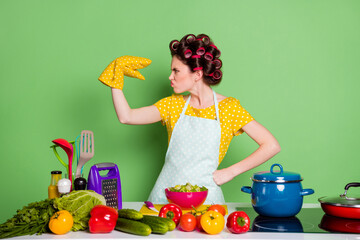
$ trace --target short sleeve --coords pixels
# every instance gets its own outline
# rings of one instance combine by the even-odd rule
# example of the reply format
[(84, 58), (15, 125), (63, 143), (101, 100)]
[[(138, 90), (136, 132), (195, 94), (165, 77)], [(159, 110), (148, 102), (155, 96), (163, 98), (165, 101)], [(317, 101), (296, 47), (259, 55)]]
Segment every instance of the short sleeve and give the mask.
[(254, 118), (240, 105), (240, 101), (236, 99), (234, 100), (232, 104), (233, 104), (232, 111), (232, 132), (234, 136), (237, 136), (243, 133), (242, 127), (243, 127), (250, 122), (254, 120)]
[(160, 100), (154, 104), (158, 109), (160, 113), (161, 117), (161, 121), (162, 125), (166, 125), (167, 120), (168, 122), (169, 116), (169, 109), (171, 101), (171, 96), (169, 97), (167, 97)]

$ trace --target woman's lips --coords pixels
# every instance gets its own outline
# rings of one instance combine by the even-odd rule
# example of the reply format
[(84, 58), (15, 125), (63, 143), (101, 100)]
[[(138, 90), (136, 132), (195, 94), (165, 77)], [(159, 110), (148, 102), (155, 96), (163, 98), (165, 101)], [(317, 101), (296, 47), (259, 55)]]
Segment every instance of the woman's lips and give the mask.
[(175, 86), (174, 85), (173, 81), (172, 83), (171, 81), (171, 87)]

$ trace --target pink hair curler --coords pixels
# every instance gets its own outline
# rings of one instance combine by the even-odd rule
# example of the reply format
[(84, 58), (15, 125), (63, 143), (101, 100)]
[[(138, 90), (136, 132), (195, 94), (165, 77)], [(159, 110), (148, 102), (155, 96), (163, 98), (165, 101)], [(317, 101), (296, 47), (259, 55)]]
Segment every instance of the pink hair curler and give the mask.
[(191, 34), (189, 34), (188, 36), (187, 34), (186, 41), (188, 43), (190, 43), (196, 39), (195, 35)]
[(177, 50), (179, 45), (179, 41), (175, 40), (173, 40), (170, 44), (172, 50), (175, 51)]
[(201, 47), (197, 49), (196, 54), (199, 55), (204, 55), (205, 53), (205, 48), (203, 47)]
[(203, 36), (202, 38), (197, 38), (196, 40), (202, 41), (207, 44), (211, 41), (210, 40), (207, 36)]
[(190, 57), (194, 58), (201, 58), (201, 56), (199, 55), (194, 55)]
[(192, 51), (189, 49), (188, 49), (184, 51), (184, 57), (186, 58), (190, 58), (192, 55)]
[(217, 80), (221, 78), (222, 76), (222, 72), (219, 70), (215, 70), (212, 74), (213, 79), (216, 79)]
[(195, 71), (204, 69), (202, 68), (204, 67), (202, 67), (197, 67), (192, 69)]
[(206, 52), (204, 56), (205, 59), (211, 61), (213, 59), (213, 55), (211, 53), (207, 52)]
[(217, 51), (218, 49), (218, 54), (216, 56), (218, 59), (221, 55), (221, 52), (218, 48)]
[(220, 69), (222, 66), (222, 61), (220, 59), (216, 59), (212, 62), (215, 64), (215, 68), (218, 69)]

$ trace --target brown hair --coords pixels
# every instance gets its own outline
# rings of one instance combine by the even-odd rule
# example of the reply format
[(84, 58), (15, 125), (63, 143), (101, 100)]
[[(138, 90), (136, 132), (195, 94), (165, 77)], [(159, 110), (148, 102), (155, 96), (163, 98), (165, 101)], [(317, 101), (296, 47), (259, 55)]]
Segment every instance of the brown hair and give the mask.
[(177, 56), (184, 64), (188, 65), (192, 72), (202, 69), (204, 74), (204, 78), (205, 82), (209, 85), (215, 85), (219, 84), (222, 78), (222, 72), (220, 69), (222, 65), (222, 62), (219, 58), (221, 54), (220, 50), (218, 49), (207, 35), (201, 34), (196, 36), (193, 34), (189, 34), (185, 36), (179, 41), (175, 40), (171, 41), (169, 46), (172, 56)]

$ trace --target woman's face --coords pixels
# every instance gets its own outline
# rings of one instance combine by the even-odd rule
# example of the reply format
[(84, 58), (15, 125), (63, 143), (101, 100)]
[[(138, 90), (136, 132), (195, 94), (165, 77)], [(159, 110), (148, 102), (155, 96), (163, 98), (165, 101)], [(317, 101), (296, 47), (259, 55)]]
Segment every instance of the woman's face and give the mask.
[(195, 83), (195, 73), (191, 72), (190, 68), (178, 59), (178, 57), (174, 56), (173, 56), (171, 64), (171, 74), (169, 78), (171, 82), (171, 87), (173, 87), (175, 93), (182, 93), (188, 91), (193, 88), (193, 87)]

